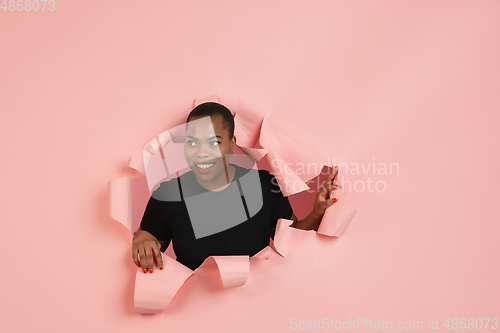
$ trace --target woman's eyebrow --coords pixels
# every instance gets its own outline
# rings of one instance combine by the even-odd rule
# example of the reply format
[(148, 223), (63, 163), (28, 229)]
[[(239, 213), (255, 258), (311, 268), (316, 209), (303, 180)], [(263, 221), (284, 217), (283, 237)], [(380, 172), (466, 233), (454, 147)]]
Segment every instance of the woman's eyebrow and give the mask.
[[(223, 137), (219, 135), (214, 135), (210, 136), (207, 140), (207, 141), (212, 139), (217, 138), (223, 139)], [(197, 138), (193, 136), (187, 136), (187, 138), (191, 138), (192, 139), (197, 140)]]

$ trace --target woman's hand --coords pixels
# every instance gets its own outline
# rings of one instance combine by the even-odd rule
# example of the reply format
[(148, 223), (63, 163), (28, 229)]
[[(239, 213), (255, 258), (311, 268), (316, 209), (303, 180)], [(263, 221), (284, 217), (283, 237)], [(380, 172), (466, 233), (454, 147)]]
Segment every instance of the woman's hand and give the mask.
[(291, 220), (295, 221), (291, 226), (298, 229), (307, 230), (313, 230), (318, 231), (318, 229), (324, 214), (327, 208), (338, 200), (335, 198), (330, 198), (330, 190), (334, 190), (338, 188), (338, 186), (335, 182), (338, 172), (338, 167), (334, 167), (321, 187), (318, 191), (315, 201), (313, 211), (304, 219), (299, 221), (293, 213)]
[(161, 246), (160, 242), (153, 235), (146, 231), (140, 229), (134, 233), (132, 244), (132, 255), (134, 263), (139, 267), (143, 266), (142, 267), (145, 274), (149, 270), (152, 274), (154, 265), (154, 257), (157, 264), (160, 269), (163, 269), (162, 257), (160, 252)]
[(327, 208), (333, 204), (338, 200), (335, 198), (330, 198), (330, 190), (335, 190), (339, 187), (335, 182), (337, 179), (338, 172), (338, 168), (339, 167), (335, 166), (319, 190), (314, 203), (313, 214), (319, 216), (323, 216), (323, 215)]

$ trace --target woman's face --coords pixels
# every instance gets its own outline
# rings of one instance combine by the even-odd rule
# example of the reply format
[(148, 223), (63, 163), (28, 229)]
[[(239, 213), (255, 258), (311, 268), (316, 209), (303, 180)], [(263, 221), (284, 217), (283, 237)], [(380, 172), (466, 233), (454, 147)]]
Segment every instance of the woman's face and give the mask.
[(236, 138), (233, 136), (232, 140), (229, 140), (229, 134), (228, 130), (224, 128), (221, 116), (204, 116), (202, 117), (193, 117), (187, 125), (186, 136), (186, 141), (184, 147), (185, 158), (187, 163), (196, 176), (201, 185), (209, 183), (215, 188), (227, 184), (227, 177), (228, 172), (227, 167), (229, 163), (229, 157), (235, 146)]

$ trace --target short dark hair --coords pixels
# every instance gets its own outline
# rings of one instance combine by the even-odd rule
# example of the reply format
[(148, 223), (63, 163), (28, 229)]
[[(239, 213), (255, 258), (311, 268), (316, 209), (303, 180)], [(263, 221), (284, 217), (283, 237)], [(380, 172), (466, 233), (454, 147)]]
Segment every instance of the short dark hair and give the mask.
[(222, 119), (224, 129), (227, 129), (229, 133), (229, 139), (232, 140), (234, 133), (234, 118), (232, 114), (228, 108), (218, 103), (214, 102), (207, 102), (200, 104), (193, 109), (188, 116), (186, 122), (186, 127), (191, 118), (195, 117), (204, 116), (220, 116)]

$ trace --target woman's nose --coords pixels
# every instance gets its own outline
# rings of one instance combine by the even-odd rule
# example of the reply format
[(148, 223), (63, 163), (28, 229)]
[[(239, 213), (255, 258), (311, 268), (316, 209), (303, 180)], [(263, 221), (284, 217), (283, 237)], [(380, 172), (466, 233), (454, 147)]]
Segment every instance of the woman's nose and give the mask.
[(204, 145), (199, 145), (197, 150), (196, 153), (197, 156), (200, 157), (208, 156), (208, 146)]

